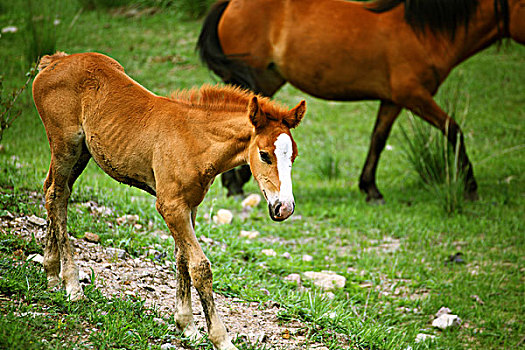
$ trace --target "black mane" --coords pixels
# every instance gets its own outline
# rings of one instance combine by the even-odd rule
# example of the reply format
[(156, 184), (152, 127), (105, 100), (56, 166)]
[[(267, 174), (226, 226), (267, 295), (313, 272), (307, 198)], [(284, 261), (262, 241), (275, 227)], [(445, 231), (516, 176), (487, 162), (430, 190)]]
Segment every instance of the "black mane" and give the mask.
[[(457, 30), (463, 26), (468, 31), (468, 25), (470, 20), (475, 13), (478, 6), (478, 0), (374, 0), (368, 6), (368, 10), (379, 13), (388, 11), (403, 3), (405, 6), (405, 12), (404, 16), (407, 23), (417, 31), (422, 32), (428, 29), (434, 32), (441, 32), (448, 33), (453, 39)], [(503, 28), (497, 27), (501, 37), (509, 34), (509, 13), (507, 0), (494, 0), (494, 8), (498, 24), (503, 19)]]

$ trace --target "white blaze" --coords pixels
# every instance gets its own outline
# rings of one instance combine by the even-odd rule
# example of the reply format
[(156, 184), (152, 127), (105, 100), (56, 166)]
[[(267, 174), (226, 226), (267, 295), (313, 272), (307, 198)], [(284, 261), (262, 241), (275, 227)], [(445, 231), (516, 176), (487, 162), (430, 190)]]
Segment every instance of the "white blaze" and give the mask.
[(282, 202), (293, 202), (294, 199), (292, 189), (291, 171), (292, 167), (292, 158), (293, 152), (292, 141), (289, 135), (284, 133), (278, 136), (274, 144), (275, 146), (275, 153), (277, 161), (277, 166), (280, 183), (279, 200)]

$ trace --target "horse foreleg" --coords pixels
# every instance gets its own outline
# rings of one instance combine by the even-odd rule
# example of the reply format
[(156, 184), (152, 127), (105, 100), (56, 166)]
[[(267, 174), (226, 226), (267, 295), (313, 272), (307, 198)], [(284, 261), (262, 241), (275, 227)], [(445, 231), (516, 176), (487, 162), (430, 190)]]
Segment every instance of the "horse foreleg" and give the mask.
[(373, 202), (384, 203), (383, 197), (376, 185), (376, 171), (380, 155), (384, 148), (394, 122), (401, 111), (401, 107), (390, 102), (382, 101), (379, 110), (371, 138), (371, 141), (368, 154), (360, 177), (359, 187), (367, 196), (366, 201)]
[[(478, 198), (477, 189), (477, 184), (474, 175), (472, 165), (467, 155), (463, 133), (456, 121), (440, 108), (429, 93), (425, 90), (418, 93), (414, 92), (411, 98), (407, 102), (406, 106), (413, 112), (432, 125), (438, 128), (447, 138), (454, 150), (458, 147), (459, 155), (459, 162), (465, 175), (465, 183), (466, 197), (471, 200), (475, 200)], [(456, 145), (459, 141), (459, 146)]]
[(194, 210), (186, 209), (185, 205), (175, 201), (170, 202), (158, 200), (157, 207), (167, 224), (176, 242), (177, 248), (177, 294), (176, 313), (175, 317), (178, 327), (182, 330), (184, 335), (193, 338), (200, 337), (194, 322), (191, 301), (190, 285), (192, 282), (200, 297), (207, 323), (209, 339), (218, 350), (233, 350), (237, 349), (231, 342), (224, 325), (219, 317), (214, 303), (212, 287), (212, 276), (211, 265), (201, 248), (194, 233), (192, 222)]

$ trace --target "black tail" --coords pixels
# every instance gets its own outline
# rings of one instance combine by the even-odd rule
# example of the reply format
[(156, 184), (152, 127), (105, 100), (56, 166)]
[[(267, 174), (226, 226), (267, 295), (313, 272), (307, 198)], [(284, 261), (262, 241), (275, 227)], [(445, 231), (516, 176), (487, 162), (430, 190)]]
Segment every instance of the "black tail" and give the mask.
[(253, 70), (254, 69), (234, 57), (242, 57), (243, 55), (228, 56), (224, 54), (219, 40), (217, 28), (221, 17), (229, 3), (229, 0), (220, 0), (212, 6), (204, 21), (202, 29), (197, 42), (196, 49), (202, 62), (206, 64), (208, 68), (220, 77), (224, 82), (252, 90), (256, 88)]

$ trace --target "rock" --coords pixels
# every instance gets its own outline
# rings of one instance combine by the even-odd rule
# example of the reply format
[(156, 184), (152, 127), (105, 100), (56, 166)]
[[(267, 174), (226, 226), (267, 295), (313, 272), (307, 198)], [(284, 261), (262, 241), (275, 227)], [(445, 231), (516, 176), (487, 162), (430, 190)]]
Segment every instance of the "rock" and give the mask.
[(305, 262), (311, 262), (313, 259), (314, 258), (310, 255), (306, 254), (302, 256), (302, 260)]
[(335, 294), (331, 292), (327, 292), (323, 294), (328, 300), (334, 300), (335, 298)]
[(217, 215), (213, 216), (213, 220), (215, 224), (221, 225), (225, 224), (229, 224), (232, 222), (233, 216), (232, 212), (230, 210), (224, 209), (219, 209), (217, 213)]
[(255, 207), (259, 204), (261, 200), (261, 196), (257, 194), (251, 194), (248, 196), (242, 201), (242, 205), (243, 209), (251, 209)]
[(292, 273), (284, 277), (283, 279), (286, 281), (294, 282), (298, 284), (299, 285), (301, 285), (301, 277), (300, 275), (296, 273)]
[(241, 230), (239, 236), (243, 238), (252, 239), (254, 239), (258, 237), (260, 233), (257, 231), (249, 231)]
[(137, 215), (125, 215), (116, 219), (117, 223), (117, 224), (121, 225), (126, 224), (132, 225), (136, 224), (139, 220), (139, 216)]
[(427, 340), (428, 339), (433, 340), (431, 339), (437, 338), (433, 335), (426, 334), (420, 333), (416, 335), (415, 342), (416, 343), (422, 342)]
[(443, 314), (437, 318), (432, 322), (432, 326), (438, 328), (442, 330), (452, 327), (460, 326), (461, 324), (461, 320), (457, 315), (447, 314)]
[(478, 304), (483, 305), (484, 305), (484, 301), (477, 295), (471, 295), (470, 297), (475, 300)]
[(161, 350), (164, 350), (177, 349), (177, 346), (174, 345), (170, 343), (166, 343), (161, 345)]
[(291, 258), (291, 254), (288, 252), (286, 252), (281, 255), (281, 256), (286, 259), (290, 259)]
[(100, 242), (100, 238), (97, 234), (90, 232), (85, 232), (84, 239), (89, 242), (97, 243)]
[(39, 226), (45, 226), (47, 222), (46, 221), (45, 219), (38, 217), (36, 215), (32, 215), (26, 219), (32, 224)]
[(264, 249), (260, 252), (263, 254), (267, 256), (275, 256), (278, 254), (272, 249)]
[(446, 314), (450, 314), (451, 312), (451, 310), (447, 307), (441, 307), (435, 315), (437, 319), (439, 317), (442, 315)]
[(44, 260), (44, 257), (42, 255), (38, 254), (32, 254), (28, 256), (26, 260), (28, 261), (32, 261), (41, 264), (43, 264)]
[(122, 249), (117, 248), (113, 248), (109, 247), (111, 248), (106, 248), (106, 254), (113, 258), (123, 259), (126, 255), (126, 251)]
[(15, 219), (14, 213), (13, 215), (11, 212), (5, 210), (3, 215), (0, 217), (7, 219), (7, 220), (11, 220)]
[(315, 286), (319, 287), (324, 290), (332, 290), (336, 288), (343, 288), (346, 283), (346, 278), (331, 271), (313, 272), (315, 271), (308, 271), (304, 273), (304, 276), (313, 282)]
[(89, 283), (87, 284), (91, 283), (91, 275), (87, 273), (82, 270), (79, 270), (79, 280), (80, 282)]

